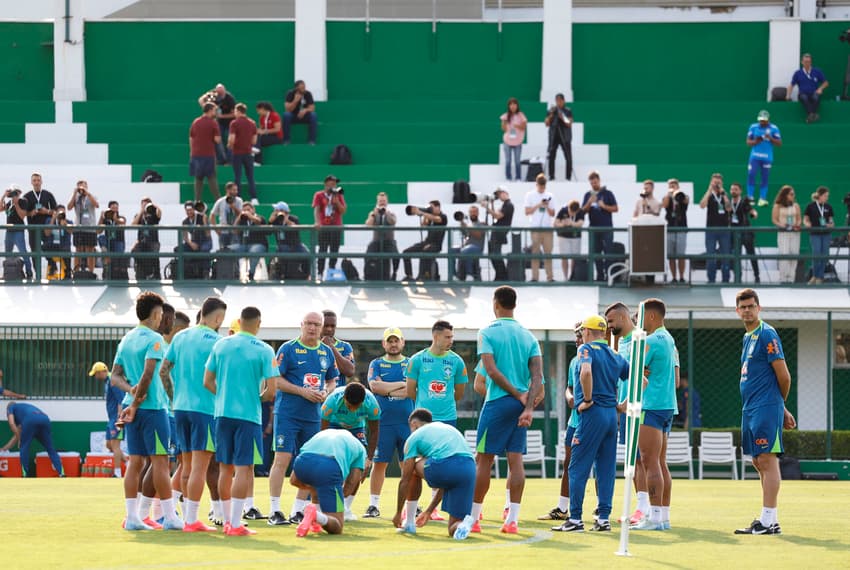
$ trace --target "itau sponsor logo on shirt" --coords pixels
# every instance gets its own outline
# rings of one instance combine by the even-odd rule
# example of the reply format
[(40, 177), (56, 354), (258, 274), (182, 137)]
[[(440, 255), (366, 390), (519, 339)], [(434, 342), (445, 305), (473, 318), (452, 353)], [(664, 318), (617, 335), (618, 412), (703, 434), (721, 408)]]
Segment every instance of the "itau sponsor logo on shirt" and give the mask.
[(429, 391), (431, 396), (435, 398), (446, 398), (446, 393), (447, 387), (446, 383), (436, 380), (430, 382), (429, 387)]
[(321, 379), (318, 374), (309, 373), (304, 375), (303, 382), (304, 387), (312, 389), (318, 391), (321, 386)]

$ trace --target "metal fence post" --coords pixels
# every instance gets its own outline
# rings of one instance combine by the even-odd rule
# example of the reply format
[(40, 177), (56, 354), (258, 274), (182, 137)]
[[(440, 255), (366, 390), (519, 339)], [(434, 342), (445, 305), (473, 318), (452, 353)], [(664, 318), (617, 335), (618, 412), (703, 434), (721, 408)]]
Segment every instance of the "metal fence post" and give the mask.
[(833, 354), (834, 350), (833, 341), (832, 310), (827, 312), (827, 353), (826, 357), (827, 383), (827, 390), (826, 429), (826, 459), (832, 460), (832, 442), (833, 420)]
[(694, 379), (694, 336), (693, 311), (688, 311), (688, 328), (687, 337), (688, 359), (687, 365), (688, 375), (688, 404), (687, 414), (688, 436), (692, 446), (696, 444), (693, 440), (693, 425), (694, 419), (693, 415), (694, 411), (693, 401)]

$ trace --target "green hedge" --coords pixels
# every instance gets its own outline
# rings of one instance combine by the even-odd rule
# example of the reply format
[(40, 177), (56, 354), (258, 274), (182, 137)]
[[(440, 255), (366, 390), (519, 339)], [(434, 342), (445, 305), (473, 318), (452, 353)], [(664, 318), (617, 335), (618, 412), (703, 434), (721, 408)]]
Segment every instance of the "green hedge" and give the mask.
[[(823, 459), (827, 457), (826, 451), (827, 431), (805, 431), (791, 430), (783, 432), (783, 441), (786, 454), (799, 459)], [(850, 430), (834, 430), (832, 434), (832, 459), (850, 459)], [(702, 431), (723, 431), (732, 432), (734, 445), (740, 447), (741, 437), (740, 428), (697, 429), (693, 429), (693, 434), (691, 439), (695, 457), (697, 457), (697, 449)]]

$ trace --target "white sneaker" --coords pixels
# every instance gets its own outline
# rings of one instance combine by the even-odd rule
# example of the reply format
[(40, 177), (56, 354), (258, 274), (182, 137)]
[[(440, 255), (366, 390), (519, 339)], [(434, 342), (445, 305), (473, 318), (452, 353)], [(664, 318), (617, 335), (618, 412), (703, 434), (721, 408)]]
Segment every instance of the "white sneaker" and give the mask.
[(254, 198), (252, 198), (250, 202), (253, 206), (255, 206), (259, 205), (259, 203), (258, 199)]
[(261, 152), (260, 148), (256, 147), (257, 146), (252, 146), (251, 151), (252, 154), (255, 155), (260, 153)]
[(358, 516), (350, 510), (346, 509), (344, 512), (344, 521), (354, 521), (358, 520)]

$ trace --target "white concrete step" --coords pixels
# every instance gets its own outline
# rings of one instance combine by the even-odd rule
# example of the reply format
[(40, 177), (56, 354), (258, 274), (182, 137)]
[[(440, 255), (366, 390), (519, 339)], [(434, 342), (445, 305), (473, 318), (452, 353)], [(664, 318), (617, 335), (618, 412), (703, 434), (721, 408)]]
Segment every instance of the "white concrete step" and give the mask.
[(87, 144), (87, 125), (84, 123), (27, 123), (25, 126), (25, 139), (28, 144)]
[[(47, 164), (39, 162), (26, 164), (0, 164), (0, 184), (16, 183), (23, 188), (29, 185), (31, 174), (38, 171), (42, 176), (46, 188), (65, 186), (69, 187), (78, 180), (85, 179), (92, 183), (129, 182), (132, 174), (132, 167), (128, 165), (96, 165), (88, 164), (84, 166), (73, 164)], [(4, 158), (0, 156), (0, 162)]]
[[(579, 163), (592, 163), (605, 164), (609, 163), (609, 149), (608, 145), (577, 145), (573, 144), (572, 148), (573, 160), (574, 164)], [(548, 145), (542, 144), (524, 144), (522, 150), (521, 156), (522, 160), (529, 159), (538, 159), (546, 165), (547, 152)], [(556, 164), (560, 165), (560, 171), (563, 171), (564, 160), (563, 153), (559, 150), (557, 154)], [(503, 165), (505, 161), (503, 148), (499, 148), (499, 163)]]
[[(529, 122), (527, 126), (526, 135), (526, 143), (540, 145), (544, 147), (548, 145), (549, 138), (548, 129), (543, 122)], [(583, 143), (584, 137), (584, 123), (574, 123), (572, 129), (572, 143), (574, 147)]]
[[(636, 178), (636, 165), (615, 165), (604, 163), (579, 163), (574, 161), (574, 177), (580, 180), (586, 180), (588, 172), (595, 170), (600, 173), (603, 184), (616, 184), (635, 182)], [(470, 183), (474, 182), (487, 184), (504, 182), (505, 178), (504, 167), (499, 165), (471, 164), (469, 177)], [(563, 164), (560, 170), (556, 170), (556, 179), (564, 176)]]
[(25, 143), (10, 143), (8, 144), (0, 144), (0, 159), (6, 164), (70, 164), (108, 164), (108, 144), (78, 144), (46, 143), (33, 144)]

